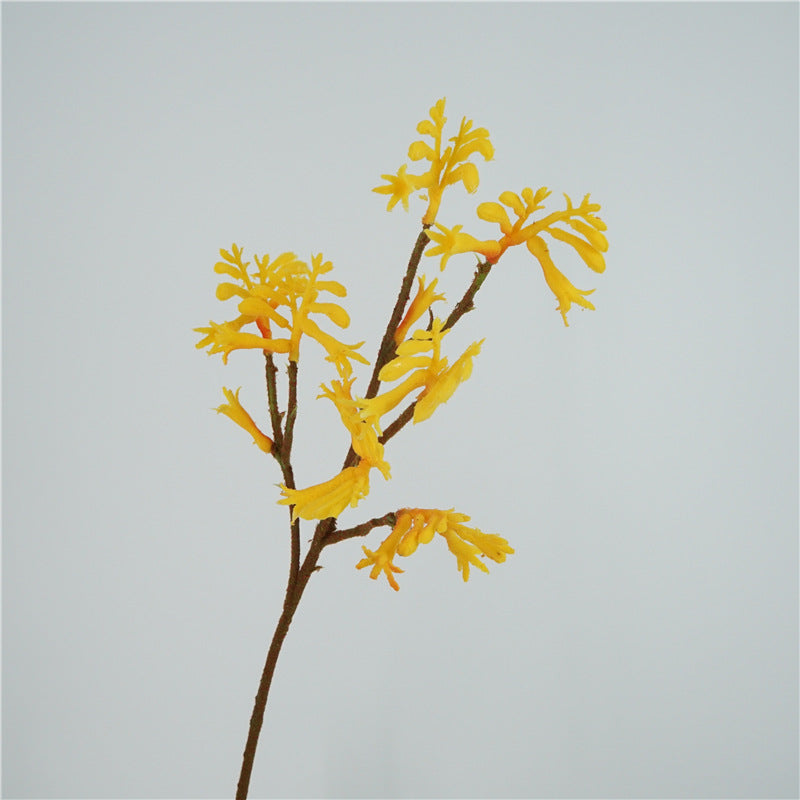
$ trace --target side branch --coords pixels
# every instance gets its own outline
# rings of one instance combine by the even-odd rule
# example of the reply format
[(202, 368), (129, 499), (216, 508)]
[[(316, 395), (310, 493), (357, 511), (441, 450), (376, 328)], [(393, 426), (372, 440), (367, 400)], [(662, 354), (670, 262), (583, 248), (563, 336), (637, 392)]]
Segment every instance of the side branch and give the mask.
[(381, 517), (374, 518), (366, 522), (351, 528), (343, 530), (334, 529), (329, 532), (324, 541), (324, 547), (344, 540), (360, 536), (365, 536), (375, 528), (383, 526), (389, 526), (393, 527), (396, 523), (396, 512), (390, 512)]
[(397, 433), (412, 419), (416, 405), (416, 401), (414, 401), (388, 426), (387, 426), (379, 440), (380, 444), (384, 444), (392, 438)]
[(288, 369), (288, 400), (285, 429), (282, 448), (285, 460), (288, 463), (290, 459), (293, 440), (293, 432), (298, 409), (297, 400), (297, 385), (298, 365), (297, 361), (289, 360)]
[(464, 295), (448, 317), (443, 326), (443, 330), (452, 328), (455, 324), (464, 314), (473, 309), (473, 300), (489, 273), (493, 265), (486, 260), (478, 265), (473, 280)]
[(249, 785), (258, 741), (271, 684), (280, 651), (293, 617), (310, 577), (317, 568), (317, 562), (323, 546), (322, 541), (323, 535), (331, 526), (327, 519), (318, 525), (308, 552), (298, 572), (292, 588), (287, 593), (287, 598), (269, 648), (252, 712), (247, 740), (244, 751), (241, 771), (236, 793), (236, 800), (245, 800), (248, 795)]

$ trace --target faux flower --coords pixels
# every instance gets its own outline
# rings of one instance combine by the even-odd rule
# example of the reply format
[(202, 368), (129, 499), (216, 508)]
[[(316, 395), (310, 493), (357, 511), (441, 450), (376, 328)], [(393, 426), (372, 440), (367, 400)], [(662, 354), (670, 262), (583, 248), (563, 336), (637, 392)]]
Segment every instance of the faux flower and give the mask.
[[(261, 259), (255, 257), (257, 271), (248, 271), (250, 262), (243, 262), (241, 248), (234, 244), (231, 251), (219, 250), (223, 260), (214, 265), (215, 271), (235, 279), (237, 283), (225, 281), (219, 284), (215, 295), (222, 301), (237, 299), (239, 315), (233, 320), (221, 323), (210, 322), (208, 327), (194, 329), (204, 335), (196, 346), (208, 349), (209, 354), (222, 352), (225, 364), (230, 353), (238, 349), (259, 349), (272, 353), (286, 353), (293, 362), (299, 360), (300, 340), (304, 335), (317, 341), (328, 353), (327, 357), (346, 375), (352, 370), (350, 361), (369, 362), (356, 351), (363, 343), (348, 345), (323, 330), (311, 316), (324, 317), (341, 329), (349, 326), (349, 315), (339, 303), (319, 301), (320, 294), (324, 292), (339, 297), (347, 296), (343, 284), (320, 277), (333, 270), (332, 264), (324, 260), (322, 254), (312, 256), (310, 267), (293, 253), (283, 253), (271, 262), (267, 254)], [(287, 335), (277, 338), (273, 337), (272, 328), (285, 330)], [(254, 324), (258, 333), (240, 330), (250, 324)]]
[(408, 198), (416, 190), (427, 190), (428, 206), (422, 220), (425, 225), (432, 224), (438, 212), (444, 190), (448, 186), (461, 182), (469, 193), (475, 192), (479, 184), (478, 168), (470, 159), (473, 154), (478, 153), (487, 161), (493, 159), (494, 151), (486, 128), (473, 128), (472, 120), (463, 118), (457, 134), (449, 139), (450, 144), (443, 150), (443, 130), (447, 119), (444, 115), (446, 98), (441, 98), (430, 110), (430, 118), (421, 121), (417, 126), (417, 132), (431, 139), (430, 143), (419, 139), (409, 146), (408, 158), (413, 161), (427, 160), (431, 165), (426, 172), (419, 174), (408, 174), (406, 165), (401, 166), (396, 175), (381, 175), (388, 184), (372, 189), (377, 193), (390, 195), (386, 210), (390, 210), (400, 201), (408, 211)]
[(575, 287), (571, 283), (555, 265), (550, 256), (548, 247), (541, 237), (534, 236), (527, 243), (527, 248), (538, 260), (543, 271), (546, 283), (558, 300), (557, 310), (561, 313), (564, 324), (568, 327), (567, 314), (573, 302), (589, 310), (595, 310), (595, 306), (590, 301), (586, 299), (586, 295), (590, 294), (595, 290), (580, 290)]
[(281, 483), (280, 488), (284, 497), (276, 502), (286, 505), (293, 506), (292, 521), (301, 518), (307, 520), (320, 520), (332, 517), (338, 517), (347, 506), (355, 507), (369, 492), (369, 473), (371, 466), (369, 462), (363, 459), (355, 466), (346, 468), (333, 478), (325, 482), (300, 490), (290, 489)]
[(418, 291), (409, 306), (405, 315), (394, 334), (395, 343), (399, 345), (406, 337), (409, 330), (430, 308), (433, 302), (446, 300), (443, 294), (435, 294), (434, 292), (437, 282), (437, 278), (426, 286), (424, 276), (418, 276)]
[(428, 418), (437, 407), (449, 399), (459, 384), (468, 378), (472, 369), (472, 359), (479, 353), (482, 342), (474, 342), (449, 369), (447, 357), (441, 356), (441, 341), (448, 331), (442, 329), (443, 323), (441, 319), (435, 318), (430, 330), (417, 329), (411, 338), (403, 342), (397, 347), (396, 356), (381, 369), (379, 375), (380, 381), (391, 382), (407, 376), (402, 383), (371, 399), (359, 399), (360, 418), (373, 424), (380, 431), (380, 419), (418, 389), (422, 389), (415, 399), (416, 403), (413, 420), (415, 424)]
[(384, 448), (378, 439), (378, 433), (373, 425), (361, 419), (357, 403), (352, 397), (352, 385), (355, 379), (351, 378), (341, 381), (333, 380), (331, 386), (321, 385), (322, 393), (319, 397), (325, 397), (331, 400), (337, 408), (343, 423), (351, 435), (351, 441), (354, 452), (363, 460), (378, 469), (387, 481), (390, 477), (390, 467), (384, 458)]
[[(450, 257), (459, 253), (472, 252), (482, 256), (489, 264), (495, 264), (510, 247), (523, 244), (540, 263), (548, 285), (556, 296), (564, 324), (568, 325), (566, 315), (573, 302), (593, 311), (594, 306), (584, 297), (595, 290), (577, 290), (555, 266), (542, 235), (547, 235), (572, 247), (589, 268), (601, 274), (605, 269), (604, 253), (608, 248), (608, 243), (602, 232), (606, 229), (605, 223), (594, 213), (600, 209), (599, 204), (590, 203), (588, 193), (577, 208), (566, 194), (566, 209), (551, 213), (538, 220), (531, 219), (534, 212), (544, 208), (543, 202), (550, 194), (546, 187), (541, 187), (535, 193), (529, 188), (523, 189), (521, 196), (509, 191), (503, 192), (499, 197), (500, 203), (484, 202), (477, 207), (477, 214), (480, 219), (497, 224), (502, 235), (496, 240), (480, 240), (462, 231), (463, 226), (459, 225), (449, 228), (439, 224), (426, 233), (436, 246), (427, 251), (428, 256), (440, 256), (440, 269), (444, 268)], [(516, 217), (512, 223), (509, 211)]]
[(255, 444), (265, 453), (271, 453), (273, 443), (271, 439), (262, 432), (239, 401), (239, 394), (241, 387), (234, 392), (227, 388), (223, 387), (223, 391), (228, 402), (219, 406), (214, 410), (227, 416), (251, 435)]
[(407, 167), (404, 163), (399, 169), (396, 175), (388, 174), (382, 174), (381, 178), (387, 181), (387, 185), (374, 188), (373, 191), (377, 193), (390, 195), (386, 210), (391, 211), (398, 202), (402, 202), (403, 207), (405, 211), (409, 210), (408, 198), (419, 188), (419, 180), (417, 176), (411, 176), (407, 175)]
[(398, 511), (392, 532), (374, 552), (363, 546), (365, 557), (356, 564), (357, 569), (371, 567), (370, 578), (375, 579), (381, 574), (385, 575), (391, 587), (398, 592), (399, 586), (393, 575), (404, 571), (393, 562), (395, 556), (407, 557), (414, 553), (419, 545), (429, 543), (437, 533), (444, 537), (451, 552), (456, 556), (458, 568), (462, 574), (464, 581), (468, 581), (471, 564), (487, 573), (488, 569), (482, 559), (487, 557), (498, 563), (505, 561), (506, 555), (515, 553), (505, 539), (497, 535), (484, 533), (478, 529), (462, 524), (470, 520), (469, 516), (450, 510), (407, 508)]

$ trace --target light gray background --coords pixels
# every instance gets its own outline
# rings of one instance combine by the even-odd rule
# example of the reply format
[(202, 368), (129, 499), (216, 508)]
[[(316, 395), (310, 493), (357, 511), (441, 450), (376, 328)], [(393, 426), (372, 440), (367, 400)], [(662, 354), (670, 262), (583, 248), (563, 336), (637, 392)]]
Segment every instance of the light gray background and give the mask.
[[(417, 122), (443, 94), (453, 127), (464, 114), (489, 128), (497, 152), (475, 197), (450, 191), (439, 219), (489, 236), (496, 228), (475, 221), (474, 206), (507, 190), (540, 185), (601, 201), (611, 244), (606, 275), (596, 277), (562, 247), (556, 260), (579, 288), (595, 288), (596, 312), (573, 311), (565, 329), (536, 264), (524, 250), (504, 257), (451, 341), (452, 352), (486, 336), (473, 376), (430, 422), (406, 431), (387, 450), (395, 478), (342, 518), (348, 525), (402, 505), (455, 507), (511, 541), (517, 554), (464, 584), (441, 540), (406, 560), (399, 595), (355, 569), (361, 540), (327, 551), (293, 625), (277, 673), (253, 777), (253, 797), (797, 797), (797, 21), (797, 4), (93, 5), (5, 4), (3, 8), (4, 236), (3, 792), (15, 797), (221, 797), (233, 794), (255, 688), (283, 594), (287, 555), (285, 508), (275, 506), (278, 471), (228, 420), (213, 413), (224, 385), (237, 387), (257, 418), (264, 420), (261, 354), (233, 353), (228, 367), (194, 349), (193, 327), (226, 317), (214, 296), (216, 251), (236, 240), (249, 253), (324, 252), (350, 290), (351, 342), (366, 338), (371, 358), (419, 225), (422, 206), (389, 214), (372, 188), (403, 162)], [(313, 348), (305, 348), (296, 470), (301, 485), (325, 480), (339, 467), (348, 441), (331, 405), (313, 397), (331, 374)], [(442, 282), (454, 301), (472, 274), (473, 257), (454, 258)]]

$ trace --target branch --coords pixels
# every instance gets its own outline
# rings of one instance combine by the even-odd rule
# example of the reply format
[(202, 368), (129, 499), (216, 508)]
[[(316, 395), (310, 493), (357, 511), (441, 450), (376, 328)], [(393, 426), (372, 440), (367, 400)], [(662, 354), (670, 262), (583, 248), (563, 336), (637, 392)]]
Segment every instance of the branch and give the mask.
[(268, 401), (273, 433), (273, 454), (280, 463), (283, 446), (283, 434), (281, 426), (281, 415), (278, 405), (276, 381), (277, 369), (271, 352), (264, 350), (265, 359), (266, 363), (265, 368), (265, 373), (268, 396)]
[(388, 441), (406, 425), (413, 417), (416, 401), (414, 401), (385, 429), (381, 437), (379, 437), (379, 443), (384, 444)]
[[(492, 264), (485, 262), (479, 264), (472, 282), (459, 302), (448, 317), (442, 330), (451, 329), (461, 317), (473, 308), (473, 300), (492, 268)], [(383, 445), (399, 432), (412, 419), (416, 405), (415, 400), (389, 425), (385, 429), (378, 441)]]
[(328, 533), (324, 540), (324, 547), (344, 540), (360, 536), (364, 536), (371, 532), (375, 527), (388, 526), (394, 527), (396, 523), (396, 512), (390, 512), (381, 517), (374, 518), (366, 522), (351, 528), (343, 530), (338, 530), (334, 528)]
[(416, 240), (401, 287), (400, 291), (385, 332), (376, 358), (373, 373), (365, 397), (369, 400), (377, 395), (380, 384), (378, 375), (383, 366), (393, 358), (396, 347), (394, 340), (394, 336), (408, 301), (416, 272), (423, 252), (430, 240), (426, 232), (430, 225), (423, 223), (423, 228)]
[(285, 430), (283, 438), (282, 450), (287, 464), (290, 459), (294, 427), (298, 409), (297, 402), (297, 385), (298, 363), (289, 359), (288, 372), (288, 402), (286, 418)]
[(459, 319), (466, 313), (474, 308), (473, 303), (474, 298), (488, 275), (493, 265), (487, 261), (478, 264), (478, 265), (472, 282), (459, 302), (455, 307), (443, 325), (443, 331), (452, 328)]

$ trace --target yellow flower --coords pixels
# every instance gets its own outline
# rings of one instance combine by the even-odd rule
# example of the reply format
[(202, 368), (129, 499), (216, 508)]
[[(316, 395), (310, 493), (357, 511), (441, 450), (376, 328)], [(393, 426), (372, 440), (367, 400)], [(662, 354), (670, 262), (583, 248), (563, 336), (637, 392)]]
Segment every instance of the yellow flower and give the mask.
[(437, 317), (433, 322), (431, 330), (416, 330), (411, 339), (402, 342), (397, 348), (396, 356), (382, 368), (379, 374), (380, 380), (389, 382), (398, 380), (407, 375), (401, 384), (371, 399), (359, 399), (360, 418), (373, 424), (380, 432), (380, 419), (418, 389), (424, 389), (417, 397), (413, 420), (415, 424), (428, 418), (439, 405), (449, 400), (458, 385), (470, 376), (472, 368), (472, 360), (479, 351), (483, 340), (473, 343), (448, 370), (448, 359), (441, 356), (441, 340), (448, 330), (442, 330), (443, 322)]
[(227, 363), (228, 356), (233, 350), (244, 349), (259, 349), (274, 353), (289, 353), (290, 343), (285, 339), (268, 339), (252, 333), (237, 331), (235, 322), (218, 324), (211, 321), (209, 327), (194, 329), (198, 332), (206, 334), (196, 347), (201, 348), (209, 346), (208, 354), (210, 355), (221, 352), (223, 363)]
[[(234, 244), (231, 252), (220, 250), (223, 260), (215, 264), (215, 271), (236, 279), (238, 284), (225, 281), (219, 284), (216, 294), (221, 301), (237, 298), (240, 315), (235, 320), (219, 324), (211, 322), (209, 327), (194, 329), (204, 336), (196, 346), (209, 349), (209, 354), (222, 352), (224, 363), (231, 351), (238, 349), (260, 349), (273, 353), (287, 353), (292, 361), (298, 361), (301, 336), (306, 335), (316, 340), (328, 353), (327, 359), (335, 363), (342, 374), (349, 375), (351, 371), (350, 361), (369, 362), (355, 350), (364, 343), (348, 345), (321, 329), (309, 315), (324, 316), (340, 329), (349, 326), (349, 316), (343, 307), (336, 303), (319, 301), (320, 294), (326, 292), (338, 297), (346, 297), (346, 288), (337, 282), (320, 278), (333, 269), (332, 264), (323, 260), (322, 254), (312, 255), (311, 267), (292, 253), (283, 253), (272, 261), (266, 254), (261, 260), (256, 255), (257, 272), (248, 272), (249, 262), (243, 262), (241, 248)], [(273, 324), (288, 331), (288, 338), (273, 338), (270, 331)], [(260, 335), (239, 330), (250, 323), (255, 323)], [(277, 309), (287, 309), (283, 314)]]
[[(595, 214), (600, 208), (599, 204), (591, 203), (587, 194), (577, 208), (565, 193), (566, 209), (551, 213), (537, 221), (531, 221), (531, 215), (544, 207), (544, 200), (551, 194), (546, 187), (541, 187), (534, 193), (531, 188), (524, 188), (520, 196), (507, 190), (499, 196), (500, 203), (484, 202), (477, 207), (477, 214), (480, 219), (500, 225), (501, 236), (496, 240), (479, 240), (461, 231), (463, 226), (457, 225), (450, 229), (436, 222), (436, 230), (428, 230), (428, 236), (437, 245), (427, 251), (427, 256), (441, 256), (440, 268), (444, 269), (449, 257), (461, 253), (472, 252), (483, 256), (489, 264), (495, 264), (508, 248), (524, 243), (541, 264), (547, 283), (558, 299), (558, 307), (566, 326), (568, 324), (566, 315), (573, 302), (590, 310), (595, 307), (584, 297), (595, 290), (577, 290), (555, 266), (549, 254), (549, 249), (539, 234), (546, 234), (571, 246), (589, 268), (601, 274), (605, 269), (604, 253), (608, 248), (608, 242), (602, 232), (606, 229), (605, 223)], [(574, 233), (557, 226), (566, 224)], [(513, 222), (507, 208), (517, 217)]]
[(300, 490), (290, 489), (280, 484), (281, 493), (285, 496), (277, 503), (295, 507), (292, 511), (292, 521), (301, 518), (307, 520), (319, 520), (331, 517), (338, 517), (347, 506), (355, 507), (369, 492), (369, 477), (370, 463), (362, 459), (356, 466), (347, 468), (328, 481)]
[(356, 401), (352, 397), (351, 391), (354, 378), (342, 381), (332, 381), (330, 388), (323, 384), (321, 397), (325, 397), (331, 400), (337, 408), (343, 423), (351, 435), (352, 446), (355, 453), (380, 471), (386, 480), (390, 479), (390, 467), (384, 458), (384, 448), (378, 439), (378, 433), (374, 425), (361, 419)]
[(418, 276), (419, 287), (416, 295), (410, 304), (403, 319), (394, 334), (395, 343), (399, 345), (405, 338), (412, 325), (416, 323), (429, 309), (433, 302), (446, 299), (443, 294), (433, 294), (438, 280), (436, 278), (426, 287), (424, 276)]
[(419, 175), (407, 174), (405, 164), (399, 169), (397, 175), (381, 175), (389, 184), (372, 189), (378, 193), (391, 195), (387, 208), (391, 210), (400, 200), (408, 211), (408, 198), (414, 191), (427, 189), (428, 207), (422, 220), (425, 225), (431, 225), (436, 218), (444, 189), (448, 186), (461, 182), (469, 193), (473, 193), (479, 185), (478, 167), (468, 159), (477, 152), (487, 161), (493, 158), (494, 150), (487, 130), (483, 128), (474, 128), (471, 120), (463, 118), (457, 134), (448, 140), (451, 144), (442, 151), (444, 126), (447, 120), (444, 114), (446, 98), (441, 98), (430, 110), (430, 119), (422, 120), (417, 126), (417, 132), (433, 140), (429, 143), (421, 140), (413, 142), (409, 147), (408, 156), (411, 161), (427, 160), (431, 164), (427, 171)]
[(440, 270), (444, 270), (447, 262), (451, 256), (462, 253), (473, 252), (481, 254), (491, 263), (495, 263), (505, 250), (498, 242), (491, 240), (481, 241), (468, 234), (461, 233), (463, 225), (455, 225), (451, 230), (440, 224), (434, 223), (438, 231), (430, 229), (426, 232), (428, 236), (437, 246), (426, 251), (426, 256), (434, 256), (441, 255)]
[(408, 197), (419, 188), (417, 180), (414, 176), (407, 175), (407, 168), (405, 164), (399, 168), (397, 175), (385, 174), (380, 176), (389, 183), (384, 186), (377, 187), (372, 190), (377, 193), (391, 195), (387, 205), (387, 211), (391, 211), (398, 202), (402, 202), (403, 207), (405, 211), (409, 210)]
[(479, 342), (473, 342), (451, 367), (443, 371), (430, 381), (416, 402), (413, 419), (414, 425), (430, 417), (438, 406), (448, 401), (458, 386), (470, 376), (472, 371), (472, 360), (480, 351), (483, 340)]
[(483, 571), (489, 571), (481, 559), (487, 557), (498, 563), (505, 561), (506, 555), (515, 553), (505, 539), (497, 535), (484, 533), (478, 529), (469, 527), (463, 524), (471, 519), (467, 516), (450, 510), (407, 508), (398, 510), (393, 530), (375, 552), (363, 547), (365, 557), (355, 565), (357, 569), (371, 567), (370, 578), (376, 579), (381, 573), (385, 574), (392, 588), (398, 592), (399, 587), (393, 575), (404, 571), (392, 563), (395, 556), (407, 557), (415, 552), (419, 544), (429, 543), (437, 532), (444, 537), (450, 550), (457, 557), (457, 565), (462, 574), (464, 581), (468, 581), (470, 565), (475, 566)]
[(561, 314), (565, 325), (568, 326), (567, 313), (570, 309), (573, 302), (590, 310), (595, 310), (593, 304), (584, 297), (595, 290), (579, 290), (560, 272), (554, 264), (549, 254), (549, 250), (546, 244), (539, 236), (530, 239), (527, 243), (528, 250), (536, 257), (542, 268), (546, 282), (558, 300), (557, 308)]
[(385, 574), (391, 586), (395, 591), (399, 591), (399, 586), (394, 578), (394, 573), (400, 573), (404, 570), (391, 563), (396, 552), (398, 543), (403, 535), (402, 524), (399, 519), (390, 535), (374, 553), (366, 547), (362, 547), (366, 557), (356, 564), (356, 568), (360, 569), (367, 566), (373, 566), (369, 576), (375, 580), (381, 572)]
[(238, 398), (241, 387), (234, 392), (223, 386), (223, 391), (228, 402), (216, 408), (217, 413), (224, 414), (249, 433), (258, 447), (266, 453), (271, 453), (273, 441), (261, 431), (248, 413), (241, 404)]

